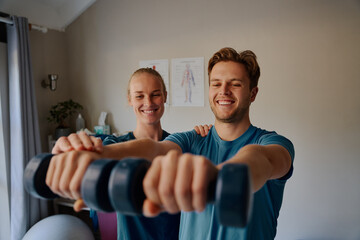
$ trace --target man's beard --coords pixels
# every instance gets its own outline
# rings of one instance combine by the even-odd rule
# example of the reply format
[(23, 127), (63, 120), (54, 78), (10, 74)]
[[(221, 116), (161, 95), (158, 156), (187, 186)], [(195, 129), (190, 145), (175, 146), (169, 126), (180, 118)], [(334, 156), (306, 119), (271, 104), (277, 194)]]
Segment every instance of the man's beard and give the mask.
[(230, 123), (241, 122), (241, 121), (246, 115), (248, 113), (249, 107), (243, 108), (238, 109), (229, 115), (225, 118), (226, 117), (220, 117), (216, 112), (215, 107), (214, 107), (211, 105), (210, 104), (211, 109), (214, 114), (216, 119), (221, 122), (224, 123)]

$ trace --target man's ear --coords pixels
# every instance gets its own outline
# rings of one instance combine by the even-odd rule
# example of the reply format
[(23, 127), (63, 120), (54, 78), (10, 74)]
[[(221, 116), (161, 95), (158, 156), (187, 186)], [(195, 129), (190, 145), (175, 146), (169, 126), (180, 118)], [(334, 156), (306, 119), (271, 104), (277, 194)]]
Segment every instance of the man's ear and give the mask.
[(254, 87), (251, 91), (251, 102), (255, 101), (258, 91), (258, 87)]

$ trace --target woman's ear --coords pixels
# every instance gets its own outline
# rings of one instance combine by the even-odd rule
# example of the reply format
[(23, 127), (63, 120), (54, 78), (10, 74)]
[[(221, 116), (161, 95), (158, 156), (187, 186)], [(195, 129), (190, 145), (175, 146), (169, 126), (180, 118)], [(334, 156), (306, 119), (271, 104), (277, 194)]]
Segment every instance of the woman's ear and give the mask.
[(128, 105), (131, 106), (132, 106), (131, 97), (128, 93), (127, 100), (128, 98)]
[(164, 94), (164, 103), (166, 103), (167, 99), (167, 91), (165, 91)]

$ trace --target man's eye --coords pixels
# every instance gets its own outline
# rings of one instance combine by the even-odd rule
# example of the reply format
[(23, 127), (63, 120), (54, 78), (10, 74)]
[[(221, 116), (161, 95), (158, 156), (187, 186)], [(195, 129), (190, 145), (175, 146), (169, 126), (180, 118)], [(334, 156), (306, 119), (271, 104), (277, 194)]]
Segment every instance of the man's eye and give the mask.
[(134, 97), (137, 99), (140, 99), (144, 97), (142, 95), (138, 95)]

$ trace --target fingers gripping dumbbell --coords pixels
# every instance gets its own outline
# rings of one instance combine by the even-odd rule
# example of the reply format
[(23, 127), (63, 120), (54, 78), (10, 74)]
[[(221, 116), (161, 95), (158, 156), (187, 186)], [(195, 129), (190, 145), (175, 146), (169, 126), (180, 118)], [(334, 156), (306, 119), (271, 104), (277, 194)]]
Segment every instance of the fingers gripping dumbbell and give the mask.
[[(120, 161), (103, 159), (95, 161), (88, 167), (81, 184), (81, 193), (85, 202), (89, 207), (97, 210), (109, 212), (116, 211), (126, 215), (137, 215), (142, 213), (142, 207), (145, 196), (142, 186), (143, 179), (150, 165), (149, 161), (143, 159), (133, 158), (128, 158)], [(218, 174), (217, 180), (209, 184), (207, 203), (214, 203), (216, 213), (219, 223), (226, 226), (241, 227), (245, 227), (248, 223), (252, 202), (252, 198), (249, 172), (247, 166), (242, 164), (225, 164)], [(57, 196), (45, 185), (45, 178), (48, 165), (52, 155), (39, 155), (32, 159), (26, 169), (24, 177), (25, 186), (29, 193), (37, 197), (46, 198), (53, 198)], [(45, 163), (39, 160), (40, 158), (44, 159)], [(40, 178), (39, 175), (45, 175)]]

